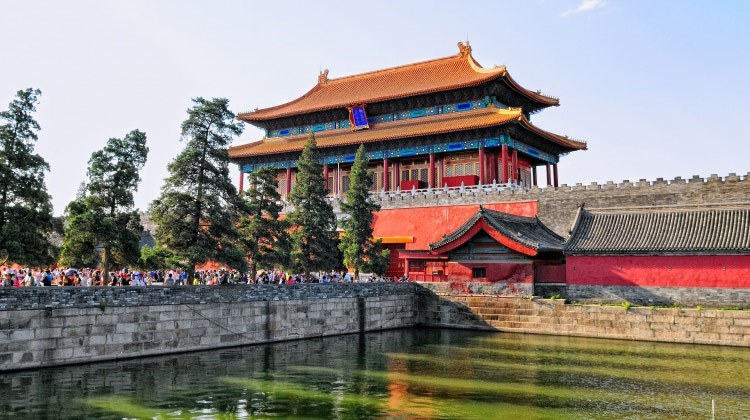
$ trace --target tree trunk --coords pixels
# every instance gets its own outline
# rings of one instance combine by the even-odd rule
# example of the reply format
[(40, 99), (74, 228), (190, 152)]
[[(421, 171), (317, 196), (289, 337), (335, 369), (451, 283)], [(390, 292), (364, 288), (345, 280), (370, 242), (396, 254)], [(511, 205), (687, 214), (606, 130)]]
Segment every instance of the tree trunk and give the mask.
[(195, 277), (195, 262), (191, 262), (191, 265), (188, 267), (187, 272), (187, 285), (192, 285), (193, 281)]
[(252, 262), (250, 268), (250, 277), (249, 282), (254, 284), (257, 273), (257, 264), (254, 262)]
[(354, 272), (354, 282), (358, 282), (359, 280), (359, 268), (357, 267), (355, 267)]
[(109, 274), (110, 270), (111, 250), (109, 245), (104, 245), (104, 253), (103, 270), (102, 277), (103, 285), (110, 285), (110, 279)]

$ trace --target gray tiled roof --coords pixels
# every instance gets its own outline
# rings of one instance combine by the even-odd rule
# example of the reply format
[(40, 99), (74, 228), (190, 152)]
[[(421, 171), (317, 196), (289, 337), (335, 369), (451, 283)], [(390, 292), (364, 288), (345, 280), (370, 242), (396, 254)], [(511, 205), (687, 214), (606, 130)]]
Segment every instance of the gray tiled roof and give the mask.
[(750, 254), (750, 208), (730, 208), (724, 209), (682, 210), (592, 211), (581, 209), (570, 237), (566, 243), (565, 250), (566, 254), (670, 254), (674, 255), (739, 254)]
[(482, 219), (503, 235), (515, 241), (540, 252), (562, 252), (564, 245), (564, 239), (549, 229), (538, 218), (516, 216), (480, 207), (479, 211), (465, 223), (453, 232), (445, 236), (438, 241), (430, 244), (431, 250), (444, 246), (458, 239), (471, 229), (476, 223)]

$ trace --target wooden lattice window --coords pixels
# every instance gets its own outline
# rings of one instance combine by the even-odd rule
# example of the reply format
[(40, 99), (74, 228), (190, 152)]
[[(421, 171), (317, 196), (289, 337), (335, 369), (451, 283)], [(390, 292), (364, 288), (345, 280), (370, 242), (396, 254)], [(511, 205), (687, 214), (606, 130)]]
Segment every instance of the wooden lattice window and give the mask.
[(349, 190), (350, 186), (350, 179), (349, 175), (343, 175), (342, 178), (342, 183), (341, 190), (344, 194), (345, 193)]

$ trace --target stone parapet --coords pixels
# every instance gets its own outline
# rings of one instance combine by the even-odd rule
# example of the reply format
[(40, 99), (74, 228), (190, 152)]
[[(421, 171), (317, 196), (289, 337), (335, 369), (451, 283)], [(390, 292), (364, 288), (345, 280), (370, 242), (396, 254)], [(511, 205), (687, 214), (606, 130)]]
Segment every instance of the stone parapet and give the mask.
[(46, 287), (24, 288), (0, 288), (0, 311), (39, 309), (96, 308), (163, 305), (253, 302), (258, 301), (338, 298), (375, 297), (387, 295), (412, 293), (417, 285), (413, 283), (387, 283), (358, 283), (238, 285), (206, 286), (158, 286), (136, 287)]

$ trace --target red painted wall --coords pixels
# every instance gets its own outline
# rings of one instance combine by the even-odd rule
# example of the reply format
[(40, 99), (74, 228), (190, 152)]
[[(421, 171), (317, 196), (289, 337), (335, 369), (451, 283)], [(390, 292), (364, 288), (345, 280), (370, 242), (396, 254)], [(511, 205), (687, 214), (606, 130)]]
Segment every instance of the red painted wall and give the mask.
[(597, 285), (679, 287), (750, 287), (750, 255), (736, 256), (699, 256), (567, 256), (566, 261), (566, 277), (569, 285)]
[(566, 283), (566, 266), (563, 264), (559, 264), (557, 265), (537, 265), (535, 271), (536, 269), (536, 276), (535, 281), (538, 283)]
[(383, 248), (390, 250), (389, 264), (386, 270), (385, 276), (390, 277), (401, 277), (404, 273), (404, 260), (399, 259), (398, 249), (404, 249), (404, 244), (383, 244)]
[[(406, 250), (424, 250), (429, 249), (429, 244), (454, 231), (474, 215), (479, 209), (479, 205), (457, 205), (451, 206), (416, 207), (392, 209), (384, 209), (375, 213), (373, 224), (373, 237), (380, 237), (413, 236), (415, 242), (406, 244)], [(521, 202), (484, 204), (483, 207), (489, 209), (520, 216), (534, 217), (538, 213), (538, 201)]]
[[(463, 282), (476, 281), (519, 283), (533, 283), (533, 266), (531, 262), (527, 263), (490, 263), (448, 262), (446, 269), (447, 279), (450, 282)], [(474, 279), (472, 276), (472, 267), (485, 267), (487, 277)]]

